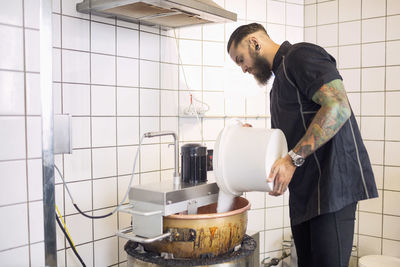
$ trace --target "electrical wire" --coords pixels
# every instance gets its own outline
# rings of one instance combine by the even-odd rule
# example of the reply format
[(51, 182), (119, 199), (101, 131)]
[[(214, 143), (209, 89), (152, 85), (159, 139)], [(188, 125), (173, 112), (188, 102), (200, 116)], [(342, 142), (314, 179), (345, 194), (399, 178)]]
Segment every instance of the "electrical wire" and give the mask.
[(73, 246), (74, 248), (75, 246), (71, 237), (65, 223), (61, 214), (59, 210), (57, 205), (55, 205), (56, 209), (57, 212), (60, 218), (65, 230), (69, 237)]
[(116, 208), (112, 211), (111, 212), (104, 215), (95, 216), (89, 215), (83, 212), (78, 206), (75, 202), (63, 176), (60, 171), (56, 165), (54, 165), (55, 168), (59, 174), (62, 181), (64, 185), (67, 190), (67, 192), (72, 203), (76, 210), (82, 215), (88, 218), (93, 219), (100, 219), (108, 217), (112, 215), (120, 209), (120, 208), (126, 200), (129, 194), (129, 191), (133, 181), (134, 177), (136, 164), (138, 156), (142, 143), (142, 142), (145, 137), (143, 134), (139, 142), (138, 149), (137, 149), (134, 161), (133, 166), (132, 174), (129, 182), (127, 190), (123, 198)]
[[(183, 74), (186, 87), (189, 89), (191, 99), (190, 103), (191, 102), (189, 107), (192, 106), (192, 99), (202, 104), (202, 106), (205, 105), (207, 106), (207, 109), (203, 112), (207, 112), (210, 108), (210, 106), (206, 103), (200, 100), (193, 96), (193, 94), (191, 91), (187, 82), (186, 75), (181, 57), (180, 52), (178, 48), (179, 47), (178, 40), (176, 36), (176, 31), (174, 28), (173, 33), (174, 31), (174, 37), (176, 42), (178, 58), (178, 62), (179, 62), (182, 68), (182, 72)], [(202, 136), (201, 120), (200, 120), (198, 112), (195, 107), (194, 109), (195, 113), (199, 126), (200, 136)]]
[(63, 227), (61, 223), (59, 217), (58, 219), (57, 212), (55, 215), (57, 223), (60, 228), (64, 234), (67, 240), (70, 245), (72, 250), (82, 265), (84, 267), (86, 267), (86, 265), (83, 260), (80, 256), (72, 242), (72, 241), (69, 236), (69, 235)]

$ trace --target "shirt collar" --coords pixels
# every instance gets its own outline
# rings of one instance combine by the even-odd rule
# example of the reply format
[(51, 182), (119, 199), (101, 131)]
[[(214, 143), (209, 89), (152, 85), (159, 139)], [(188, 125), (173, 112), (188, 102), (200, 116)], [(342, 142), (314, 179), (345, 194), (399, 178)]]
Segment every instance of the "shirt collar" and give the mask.
[(275, 74), (282, 61), (283, 56), (285, 56), (291, 47), (292, 46), (288, 41), (284, 41), (281, 45), (276, 54), (274, 57), (272, 70), (274, 73)]

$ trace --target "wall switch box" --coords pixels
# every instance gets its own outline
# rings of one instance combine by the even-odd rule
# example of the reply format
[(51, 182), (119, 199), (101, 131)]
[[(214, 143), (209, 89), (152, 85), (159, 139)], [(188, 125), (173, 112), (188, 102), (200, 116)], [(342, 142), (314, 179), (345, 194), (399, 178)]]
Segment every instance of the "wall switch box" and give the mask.
[(69, 114), (55, 114), (54, 117), (54, 154), (71, 154), (72, 152), (72, 142), (71, 119), (71, 115)]

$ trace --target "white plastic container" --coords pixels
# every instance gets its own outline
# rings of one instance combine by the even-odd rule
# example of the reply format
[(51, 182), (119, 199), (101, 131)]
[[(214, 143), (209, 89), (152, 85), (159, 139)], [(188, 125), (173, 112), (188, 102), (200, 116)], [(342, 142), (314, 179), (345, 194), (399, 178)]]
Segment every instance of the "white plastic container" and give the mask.
[(366, 255), (368, 256), (364, 256), (359, 259), (359, 267), (399, 267), (400, 265), (400, 259), (395, 257), (382, 255)]
[[(267, 183), (267, 179), (271, 168), (274, 162), (287, 154), (287, 144), (286, 139), (282, 131), (278, 129), (269, 129), (261, 128), (243, 127), (241, 121), (234, 121), (225, 127), (220, 133), (217, 139), (214, 149), (213, 167), (216, 181), (220, 189), (220, 198), (224, 198), (228, 199), (240, 195), (244, 192), (257, 191), (269, 192), (273, 190), (273, 183)], [(218, 206), (219, 204), (224, 201), (219, 201)]]

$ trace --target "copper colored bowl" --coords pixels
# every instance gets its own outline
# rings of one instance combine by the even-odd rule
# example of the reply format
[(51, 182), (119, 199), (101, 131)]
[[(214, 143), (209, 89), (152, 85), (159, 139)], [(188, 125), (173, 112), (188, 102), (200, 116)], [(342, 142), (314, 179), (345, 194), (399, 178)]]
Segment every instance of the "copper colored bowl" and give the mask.
[(179, 214), (167, 216), (163, 218), (163, 232), (172, 231), (171, 240), (166, 239), (148, 244), (144, 245), (146, 250), (160, 253), (163, 252), (172, 253), (175, 258), (198, 258), (202, 255), (217, 256), (228, 252), (234, 249), (234, 247), (241, 243), (246, 231), (247, 225), (247, 212), (250, 208), (250, 204), (248, 200), (241, 197), (236, 197), (233, 210), (225, 213), (216, 213), (217, 203), (205, 206), (198, 209), (198, 213), (194, 215), (185, 215)]

